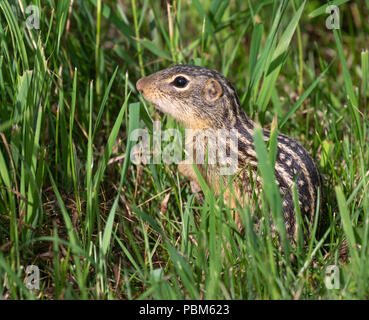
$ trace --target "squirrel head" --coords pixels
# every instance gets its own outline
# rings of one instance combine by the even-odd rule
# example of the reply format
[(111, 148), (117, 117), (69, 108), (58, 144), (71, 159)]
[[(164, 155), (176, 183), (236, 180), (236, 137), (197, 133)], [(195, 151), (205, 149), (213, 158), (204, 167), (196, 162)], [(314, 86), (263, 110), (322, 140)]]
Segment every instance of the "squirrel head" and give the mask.
[(155, 105), (157, 109), (172, 116), (172, 117), (181, 122), (188, 128), (206, 129), (209, 128), (222, 128), (230, 119), (239, 105), (239, 101), (236, 93), (230, 82), (217, 71), (201, 67), (190, 65), (176, 65), (157, 72), (141, 79), (137, 81), (136, 87), (143, 95), (145, 99)]

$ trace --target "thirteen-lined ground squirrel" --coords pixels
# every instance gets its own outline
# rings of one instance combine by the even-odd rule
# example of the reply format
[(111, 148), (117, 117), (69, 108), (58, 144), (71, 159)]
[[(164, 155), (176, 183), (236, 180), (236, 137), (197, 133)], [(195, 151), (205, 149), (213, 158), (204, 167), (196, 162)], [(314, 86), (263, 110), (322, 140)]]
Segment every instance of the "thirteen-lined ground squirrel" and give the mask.
[[(177, 65), (160, 71), (139, 80), (136, 85), (137, 89), (142, 92), (145, 99), (152, 103), (160, 110), (170, 115), (184, 124), (186, 128), (194, 129), (195, 135), (208, 129), (220, 130), (224, 129), (228, 130), (236, 129), (238, 141), (238, 162), (239, 174), (232, 184), (236, 198), (242, 204), (244, 200), (252, 196), (252, 184), (250, 180), (254, 181), (254, 190), (257, 195), (262, 186), (262, 182), (257, 173), (257, 162), (253, 139), (254, 124), (242, 109), (236, 92), (231, 83), (218, 72), (201, 67), (189, 65)], [(287, 231), (290, 237), (294, 237), (296, 233), (296, 217), (292, 192), (292, 186), (295, 182), (297, 188), (300, 208), (304, 222), (312, 223), (316, 209), (318, 193), (321, 185), (320, 175), (313, 161), (306, 150), (298, 142), (280, 133), (277, 138), (278, 142), (275, 169), (276, 180), (283, 200), (283, 212)], [(219, 193), (220, 176), (219, 166), (215, 165), (196, 164), (209, 185), (215, 188), (215, 192)], [(192, 180), (198, 180), (191, 164), (180, 163), (179, 170), (183, 175)], [(224, 196), (230, 203), (232, 207), (237, 207), (237, 203), (230, 192), (225, 192)], [(264, 140), (268, 142), (270, 131), (264, 129)], [(228, 143), (226, 149), (230, 148)]]

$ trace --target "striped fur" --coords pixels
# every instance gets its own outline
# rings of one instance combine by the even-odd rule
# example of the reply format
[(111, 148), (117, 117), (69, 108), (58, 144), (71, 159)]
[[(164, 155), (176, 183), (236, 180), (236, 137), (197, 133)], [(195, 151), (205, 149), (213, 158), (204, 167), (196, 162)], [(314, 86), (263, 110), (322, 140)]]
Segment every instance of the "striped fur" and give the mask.
[[(257, 174), (257, 162), (253, 138), (255, 124), (249, 119), (241, 107), (237, 94), (230, 82), (217, 71), (190, 65), (178, 65), (160, 71), (138, 81), (136, 86), (143, 94), (146, 99), (151, 102), (160, 110), (171, 115), (177, 120), (183, 122), (187, 128), (197, 129), (200, 133), (206, 129), (229, 129), (236, 128), (238, 132), (238, 159), (241, 172), (233, 186), (236, 192), (237, 200), (241, 201), (245, 197), (250, 199), (252, 190), (251, 185), (251, 179), (254, 181), (257, 195), (262, 187), (262, 183)], [(307, 225), (312, 225), (317, 204), (318, 193), (321, 186), (320, 174), (308, 152), (296, 141), (285, 135), (279, 134), (278, 138), (277, 155), (275, 169), (275, 174), (283, 202), (283, 211), (287, 232), (290, 237), (295, 237), (297, 228), (296, 215), (292, 192), (292, 186), (296, 184), (300, 209), (303, 220)], [(221, 91), (217, 100), (209, 102), (204, 98), (204, 87), (210, 78), (220, 83)], [(209, 185), (219, 185), (220, 176), (216, 165), (207, 167), (209, 172), (205, 172), (205, 166), (198, 165), (201, 173), (206, 176)], [(192, 171), (191, 167), (182, 163), (179, 167), (180, 172), (190, 179), (196, 180), (196, 176)], [(179, 76), (183, 76), (189, 81), (186, 88), (177, 88), (173, 86), (173, 80)], [(264, 140), (268, 142), (270, 134), (269, 130), (264, 130)], [(230, 201), (235, 206), (235, 201)], [(251, 168), (251, 178), (249, 168)]]

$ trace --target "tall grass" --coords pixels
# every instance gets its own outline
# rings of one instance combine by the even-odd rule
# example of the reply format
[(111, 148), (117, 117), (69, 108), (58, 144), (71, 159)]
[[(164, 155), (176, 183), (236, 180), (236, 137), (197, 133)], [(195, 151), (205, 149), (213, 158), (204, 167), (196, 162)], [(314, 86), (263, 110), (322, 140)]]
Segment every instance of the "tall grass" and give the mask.
[[(328, 15), (319, 1), (217, 1), (173, 1), (169, 4), (148, 0), (115, 1), (101, 0), (31, 1), (40, 11), (40, 29), (27, 29), (27, 1), (2, 0), (0, 7), (0, 297), (16, 299), (316, 299), (367, 299), (369, 292), (369, 232), (368, 169), (369, 165), (367, 104), (369, 91), (369, 58), (367, 47), (369, 2), (330, 1), (340, 7), (340, 30), (328, 30), (324, 24)], [(263, 194), (251, 200), (263, 204), (260, 212), (252, 210), (253, 204), (240, 210), (245, 232), (239, 232), (232, 218), (232, 211), (224, 203), (222, 196), (216, 197), (213, 190), (202, 181), (202, 198), (192, 193), (189, 183), (179, 175), (175, 165), (159, 164), (136, 165), (130, 162), (132, 146), (129, 134), (139, 127), (148, 129), (152, 139), (154, 132), (153, 121), (160, 119), (163, 130), (176, 128), (184, 132), (183, 127), (168, 116), (160, 114), (136, 92), (135, 83), (138, 78), (175, 63), (191, 63), (219, 70), (231, 80), (239, 93), (242, 106), (250, 117), (266, 128), (273, 122), (273, 133), (283, 132), (300, 141), (312, 155), (325, 179), (321, 208), (310, 231), (312, 236), (306, 244), (301, 236), (293, 247), (287, 239), (281, 214), (281, 201), (274, 178), (275, 138), (265, 145), (259, 129), (255, 133), (260, 175), (264, 182)], [(39, 290), (27, 288), (25, 267), (36, 264), (41, 277)], [(326, 284), (326, 270), (329, 265), (337, 265), (340, 273), (339, 289), (330, 289)], [(270, 234), (270, 221), (275, 222), (281, 245)], [(341, 254), (343, 239), (347, 240), (348, 255), (345, 260)], [(255, 216), (263, 217), (258, 229), (254, 228)]]

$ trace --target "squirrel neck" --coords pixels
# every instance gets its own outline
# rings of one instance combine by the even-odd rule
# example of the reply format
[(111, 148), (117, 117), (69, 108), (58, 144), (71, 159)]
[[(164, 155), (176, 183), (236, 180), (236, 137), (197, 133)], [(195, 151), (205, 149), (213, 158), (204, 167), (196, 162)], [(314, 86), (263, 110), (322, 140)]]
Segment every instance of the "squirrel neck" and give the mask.
[(235, 129), (239, 130), (241, 134), (246, 131), (251, 132), (254, 127), (254, 122), (250, 119), (248, 117), (245, 111), (241, 108), (239, 100), (237, 95), (229, 95), (224, 97), (222, 102), (222, 106), (214, 106), (214, 108), (219, 108), (220, 112), (215, 116), (209, 114), (204, 118), (192, 118), (186, 121), (188, 119), (180, 119), (184, 124), (187, 129), (191, 129), (199, 131), (203, 131), (211, 129), (215, 130), (224, 129), (228, 130)]
[(216, 124), (217, 129), (227, 129), (229, 130), (234, 128), (243, 131), (244, 129), (248, 131), (253, 130), (254, 126), (254, 122), (247, 116), (246, 112), (242, 108), (238, 97), (235, 93), (231, 99), (227, 98), (224, 102), (223, 114), (220, 121)]

